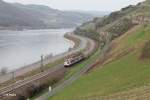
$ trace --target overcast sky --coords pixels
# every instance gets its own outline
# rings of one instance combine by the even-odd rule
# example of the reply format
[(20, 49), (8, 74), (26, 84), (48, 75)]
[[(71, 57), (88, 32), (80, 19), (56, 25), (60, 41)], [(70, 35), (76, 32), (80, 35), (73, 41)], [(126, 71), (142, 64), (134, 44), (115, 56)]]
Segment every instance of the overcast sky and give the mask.
[(121, 8), (131, 4), (137, 4), (137, 3), (145, 0), (5, 0), (3, 1), (12, 2), (17, 2), (25, 4), (40, 4), (50, 6), (52, 8), (63, 10), (87, 10), (102, 11), (112, 11), (121, 9)]

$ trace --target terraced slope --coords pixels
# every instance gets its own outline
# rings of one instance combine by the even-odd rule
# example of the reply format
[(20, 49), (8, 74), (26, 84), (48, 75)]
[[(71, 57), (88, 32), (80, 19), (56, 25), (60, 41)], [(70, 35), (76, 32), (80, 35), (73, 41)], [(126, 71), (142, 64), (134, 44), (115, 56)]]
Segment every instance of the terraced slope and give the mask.
[[(109, 15), (102, 18), (96, 18), (92, 20), (94, 21), (90, 21), (86, 23), (85, 23), (77, 28), (74, 32), (77, 34), (82, 35), (88, 37), (89, 37), (98, 41), (102, 41), (99, 39), (99, 36), (100, 38), (102, 33), (107, 32), (110, 34), (110, 32), (113, 36), (113, 40), (115, 36), (116, 37), (117, 37), (123, 34), (129, 30), (135, 23), (134, 24), (133, 19), (136, 19), (137, 21), (136, 17), (141, 17), (141, 16), (150, 18), (150, 0), (147, 0), (143, 2), (136, 5), (131, 5), (121, 9), (122, 10), (113, 12)], [(142, 18), (140, 18), (138, 20), (140, 24), (142, 22)], [(103, 41), (105, 41), (105, 40), (101, 40)], [(149, 21), (150, 23), (150, 20)]]

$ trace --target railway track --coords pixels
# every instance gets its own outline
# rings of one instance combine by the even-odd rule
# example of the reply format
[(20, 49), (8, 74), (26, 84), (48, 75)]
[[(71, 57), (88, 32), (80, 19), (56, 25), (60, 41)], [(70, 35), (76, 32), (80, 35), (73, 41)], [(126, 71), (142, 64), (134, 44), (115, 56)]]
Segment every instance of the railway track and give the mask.
[(6, 94), (21, 87), (25, 85), (33, 82), (37, 80), (41, 79), (46, 76), (50, 74), (51, 73), (56, 72), (54, 71), (60, 70), (64, 68), (63, 65), (64, 64), (61, 64), (57, 66), (52, 69), (50, 69), (48, 70), (33, 76), (25, 79), (23, 80), (19, 80), (21, 81), (11, 84), (11, 85), (0, 89), (0, 97), (2, 97)]
[[(0, 89), (0, 98), (3, 98), (7, 95), (5, 94), (11, 93), (11, 92), (16, 90), (24, 86), (30, 84), (28, 83), (32, 83), (36, 81), (37, 80), (41, 80), (44, 78), (42, 77), (47, 77), (51, 74), (52, 74), (57, 71), (60, 70), (62, 70), (67, 69), (62, 65), (64, 64), (60, 64), (52, 68), (50, 68), (50, 69), (40, 73), (31, 77), (27, 78), (24, 79), (10, 85)], [(85, 37), (83, 42), (82, 40), (83, 44), (82, 42), (78, 49), (75, 50), (69, 53), (75, 52), (81, 49), (84, 49), (86, 47), (87, 43), (88, 42), (85, 42)], [(89, 49), (85, 51), (87, 54), (91, 53), (93, 49)], [(87, 38), (86, 37), (86, 41), (87, 41), (91, 42), (91, 40)]]
[[(45, 94), (35, 99), (36, 100), (47, 100), (48, 98), (49, 97), (54, 95), (58, 92), (65, 88), (65, 87), (69, 85), (79, 78), (83, 75), (92, 67), (94, 67), (92, 66), (96, 63), (94, 62), (86, 66), (76, 73), (71, 77), (70, 78), (59, 85), (52, 89), (52, 91)], [(91, 51), (95, 51), (96, 47), (97, 49), (95, 42), (93, 40), (89, 39), (91, 47), (87, 50), (89, 51), (84, 52), (84, 54), (89, 55), (91, 53), (93, 52)], [(108, 46), (105, 47), (108, 48)], [(106, 50), (105, 48), (104, 52)]]

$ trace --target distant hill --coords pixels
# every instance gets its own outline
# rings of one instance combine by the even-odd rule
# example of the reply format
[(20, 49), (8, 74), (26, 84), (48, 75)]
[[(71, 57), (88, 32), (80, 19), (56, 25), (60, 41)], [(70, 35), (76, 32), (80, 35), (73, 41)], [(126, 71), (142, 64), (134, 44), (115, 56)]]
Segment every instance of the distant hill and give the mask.
[(112, 12), (108, 11), (90, 11), (86, 10), (88, 11), (80, 10), (76, 10), (72, 12), (79, 12), (85, 14), (89, 14), (95, 17), (102, 17), (110, 14)]
[(3, 29), (7, 28), (18, 29), (27, 28), (31, 29), (48, 28), (67, 28), (74, 27), (78, 25), (79, 25), (84, 22), (92, 19), (94, 15), (82, 13), (76, 12), (62, 11), (55, 9), (53, 9), (49, 7), (41, 5), (25, 5), (17, 3), (7, 3), (1, 0), (0, 1), (0, 28)]

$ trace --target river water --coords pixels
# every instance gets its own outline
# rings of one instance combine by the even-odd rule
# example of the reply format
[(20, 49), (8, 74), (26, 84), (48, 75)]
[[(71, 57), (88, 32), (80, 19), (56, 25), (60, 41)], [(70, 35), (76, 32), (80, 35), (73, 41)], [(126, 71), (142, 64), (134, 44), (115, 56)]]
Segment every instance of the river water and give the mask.
[(48, 30), (36, 30), (18, 31), (0, 31), (0, 69), (5, 67), (9, 70), (14, 70), (19, 68), (30, 64), (40, 60), (42, 55), (46, 56), (50, 54), (56, 55), (62, 53), (66, 51), (71, 47), (73, 47), (73, 46), (72, 42), (70, 42), (63, 37), (66, 32), (69, 32), (73, 30), (71, 29), (50, 29)]

